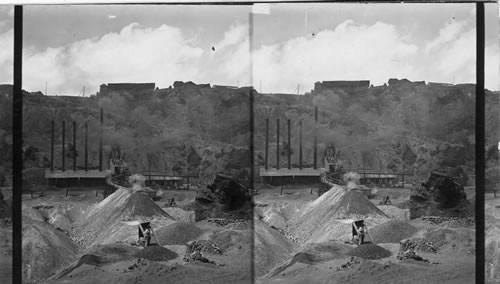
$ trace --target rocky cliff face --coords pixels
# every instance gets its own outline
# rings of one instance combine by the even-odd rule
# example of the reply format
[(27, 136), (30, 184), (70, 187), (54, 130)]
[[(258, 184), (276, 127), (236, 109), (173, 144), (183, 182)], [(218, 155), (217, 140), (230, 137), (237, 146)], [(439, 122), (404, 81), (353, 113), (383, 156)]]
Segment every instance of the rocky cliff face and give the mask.
[[(475, 92), (475, 85), (433, 86), (401, 80), (388, 86), (372, 87), (366, 90), (325, 90), (304, 96), (282, 95), (278, 97), (264, 94), (256, 94), (256, 127), (255, 140), (257, 152), (255, 160), (264, 165), (265, 117), (270, 119), (270, 164), (276, 165), (276, 119), (280, 117), (280, 143), (282, 149), (287, 140), (286, 120), (291, 118), (292, 128), (292, 164), (298, 164), (299, 130), (299, 120), (303, 125), (303, 163), (311, 164), (313, 160), (314, 106), (318, 105), (318, 159), (320, 167), (326, 146), (332, 142), (340, 152), (340, 158), (345, 168), (361, 168), (394, 171), (412, 172), (418, 181), (425, 181), (431, 171), (443, 167), (461, 167), (469, 174), (474, 174)], [(498, 92), (486, 91), (486, 150), (496, 148), (500, 135), (498, 110), (500, 106), (500, 96)], [(498, 165), (498, 152), (492, 150), (487, 158), (490, 163)], [(282, 167), (287, 166), (287, 154), (281, 154), (280, 163)]]
[[(62, 164), (62, 121), (66, 121), (66, 145), (73, 142), (72, 121), (76, 121), (77, 131), (77, 167), (84, 168), (84, 139), (85, 123), (88, 127), (89, 167), (97, 167), (100, 128), (99, 119), (99, 108), (103, 108), (104, 114), (103, 139), (104, 149), (104, 162), (106, 166), (113, 146), (119, 146), (122, 152), (123, 158), (132, 172), (159, 172), (187, 174), (200, 174), (203, 182), (211, 181), (215, 173), (225, 170), (236, 171), (249, 168), (250, 155), (249, 150), (249, 90), (244, 88), (234, 89), (220, 87), (216, 89), (206, 85), (176, 82), (173, 88), (156, 90), (150, 94), (137, 95), (130, 91), (110, 92), (88, 98), (68, 97), (50, 97), (25, 95), (24, 117), (23, 128), (25, 135), (25, 144), (34, 147), (36, 153), (29, 163), (33, 166), (46, 166), (50, 158), (51, 120), (55, 119), (56, 131), (55, 160), (56, 168)], [(66, 168), (72, 167), (73, 162), (71, 154), (66, 156)]]
[[(276, 166), (276, 119), (280, 118), (280, 164), (287, 167), (287, 135), (286, 120), (291, 118), (291, 140), (292, 164), (298, 167), (299, 121), (303, 122), (303, 166), (313, 165), (314, 106), (318, 105), (318, 163), (321, 167), (325, 148), (332, 142), (340, 152), (340, 158), (345, 168), (360, 168), (412, 172), (416, 180), (425, 181), (431, 171), (444, 167), (461, 167), (468, 174), (473, 174), (474, 165), (475, 85), (444, 86), (393, 80), (392, 84), (364, 89), (328, 89), (302, 96), (282, 94), (276, 95), (254, 93), (255, 159), (257, 165), (264, 165), (265, 117), (270, 119), (269, 163)], [(229, 169), (236, 171), (249, 167), (250, 156), (249, 149), (249, 98), (250, 88), (213, 87), (191, 83), (175, 82), (173, 87), (155, 90), (151, 93), (139, 95), (127, 91), (102, 94), (88, 98), (68, 97), (48, 97), (41, 95), (25, 94), (23, 130), (25, 134), (25, 147), (36, 147), (36, 157), (29, 162), (36, 166), (45, 166), (50, 156), (50, 120), (56, 120), (56, 165), (61, 165), (61, 121), (66, 120), (66, 143), (72, 143), (72, 120), (77, 122), (77, 165), (83, 168), (84, 127), (87, 122), (89, 137), (89, 165), (98, 166), (99, 108), (104, 109), (104, 126), (103, 131), (105, 162), (113, 145), (119, 145), (130, 168), (134, 171), (149, 171), (199, 173), (208, 181), (218, 172)], [(498, 165), (498, 150), (500, 96), (498, 92), (486, 91), (486, 129), (487, 159), (490, 166)], [(72, 165), (71, 157), (67, 157), (66, 165)]]

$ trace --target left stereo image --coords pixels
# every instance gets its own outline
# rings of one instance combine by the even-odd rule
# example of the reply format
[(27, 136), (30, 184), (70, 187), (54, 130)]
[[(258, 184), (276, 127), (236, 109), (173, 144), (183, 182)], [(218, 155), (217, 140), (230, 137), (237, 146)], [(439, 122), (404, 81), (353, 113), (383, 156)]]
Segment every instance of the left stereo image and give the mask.
[(24, 283), (252, 283), (252, 232), (250, 128), (249, 6), (119, 6), (44, 6), (28, 5), (23, 7), (23, 178), (22, 211), (23, 218), (22, 269)]
[(0, 241), (0, 283), (12, 283), (12, 225), (11, 221), (12, 213), (12, 151), (13, 119), (12, 115), (13, 103), (13, 67), (14, 47), (13, 43), (14, 33), (14, 10), (13, 6), (0, 6)]

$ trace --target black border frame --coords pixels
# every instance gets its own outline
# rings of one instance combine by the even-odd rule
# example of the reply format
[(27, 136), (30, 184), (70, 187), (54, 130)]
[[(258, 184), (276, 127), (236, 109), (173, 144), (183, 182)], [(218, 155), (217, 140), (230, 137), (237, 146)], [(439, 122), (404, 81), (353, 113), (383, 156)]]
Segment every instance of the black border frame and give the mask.
[[(476, 217), (476, 270), (475, 275), (476, 283), (485, 283), (485, 270), (484, 266), (485, 258), (484, 190), (485, 180), (485, 96), (484, 82), (485, 74), (484, 68), (485, 52), (485, 20), (484, 3), (498, 3), (494, 0), (476, 1), (391, 1), (363, 1), (359, 2), (343, 0), (331, 1), (321, 1), (259, 1), (237, 2), (180, 2), (158, 3), (114, 3), (106, 4), (102, 3), (86, 4), (77, 3), (73, 5), (158, 5), (250, 5), (264, 3), (274, 4), (281, 3), (419, 3), (476, 3), (476, 84), (475, 147), (476, 195), (475, 211)], [(22, 170), (23, 166), (22, 155), (22, 107), (23, 103), (22, 92), (22, 57), (23, 35), (23, 5), (15, 5), (14, 10), (14, 54), (13, 75), (14, 79), (13, 90), (13, 163), (12, 168), (13, 178), (12, 211), (13, 246), (12, 283), (22, 283)], [(250, 161), (251, 165), (250, 188), (253, 192), (254, 170), (253, 166), (254, 158), (254, 111), (253, 107), (254, 95), (250, 89), (249, 98), (250, 121), (249, 125), (250, 133)], [(253, 71), (252, 58), (253, 16), (251, 12), (249, 16), (250, 38), (250, 79), (253, 84)], [(253, 282), (255, 282), (254, 257), (253, 252), (251, 269)], [(45, 5), (66, 5), (70, 3), (60, 3), (58, 4), (42, 4)], [(251, 247), (254, 252), (254, 242), (252, 237)], [(32, 5), (43, 5), (34, 3)], [(252, 220), (252, 230), (254, 225)]]

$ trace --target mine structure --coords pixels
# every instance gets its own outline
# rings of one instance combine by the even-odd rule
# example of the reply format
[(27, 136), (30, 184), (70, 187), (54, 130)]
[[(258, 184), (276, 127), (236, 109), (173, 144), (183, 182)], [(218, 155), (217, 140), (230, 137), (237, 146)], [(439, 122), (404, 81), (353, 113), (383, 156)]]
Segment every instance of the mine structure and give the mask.
[(100, 111), (99, 146), (99, 165), (96, 170), (94, 167), (89, 168), (88, 157), (88, 124), (85, 122), (85, 136), (84, 165), (84, 169), (77, 169), (77, 152), (76, 148), (77, 142), (77, 134), (76, 121), (73, 121), (72, 126), (72, 147), (71, 151), (72, 155), (73, 164), (71, 169), (66, 169), (66, 161), (67, 157), (66, 152), (66, 121), (62, 121), (61, 126), (62, 137), (61, 154), (61, 165), (60, 169), (55, 169), (55, 146), (55, 121), (51, 120), (51, 138), (50, 169), (45, 169), (45, 177), (49, 185), (60, 187), (65, 187), (73, 185), (91, 186), (96, 185), (106, 185), (106, 177), (111, 174), (111, 170), (104, 170), (102, 161), (103, 157), (103, 148), (102, 135), (103, 119), (104, 115), (101, 107)]
[(283, 168), (280, 165), (280, 157), (281, 153), (280, 144), (280, 119), (276, 118), (276, 167), (270, 166), (269, 151), (269, 142), (271, 135), (269, 117), (265, 121), (265, 148), (264, 167), (259, 168), (259, 175), (262, 179), (263, 183), (278, 186), (297, 184), (312, 185), (316, 184), (325, 187), (329, 187), (335, 185), (345, 185), (344, 178), (344, 174), (351, 172), (357, 172), (360, 176), (359, 184), (363, 185), (374, 184), (379, 185), (405, 187), (405, 177), (413, 174), (409, 172), (388, 172), (379, 170), (369, 169), (344, 168), (340, 159), (340, 151), (336, 151), (333, 144), (328, 145), (323, 158), (323, 167), (318, 166), (318, 107), (315, 105), (314, 112), (313, 159), (312, 167), (303, 167), (308, 163), (303, 161), (303, 136), (302, 121), (299, 122), (299, 148), (298, 167), (292, 167), (291, 124), (291, 120), (287, 118), (287, 139), (284, 151), (287, 157), (287, 166)]
[[(90, 165), (88, 159), (89, 154), (88, 147), (88, 124), (85, 122), (84, 131), (84, 157), (83, 169), (77, 167), (77, 125), (76, 121), (72, 121), (72, 143), (70, 148), (67, 144), (66, 121), (61, 121), (61, 165), (56, 169), (55, 156), (55, 135), (56, 129), (54, 120), (51, 121), (50, 167), (45, 170), (44, 176), (48, 185), (67, 188), (77, 186), (89, 187), (96, 186), (103, 186), (107, 188), (105, 191), (104, 196), (108, 195), (120, 186), (127, 187), (132, 187), (127, 178), (132, 174), (124, 161), (121, 150), (118, 145), (113, 144), (106, 170), (104, 167), (103, 160), (103, 131), (104, 113), (101, 107), (100, 112), (99, 143), (99, 159), (98, 166)], [(175, 175), (159, 172), (146, 171), (138, 173), (146, 177), (145, 186), (171, 186), (177, 188), (184, 186), (189, 190), (190, 178), (199, 178), (195, 175)], [(71, 168), (66, 164), (68, 157), (67, 153), (70, 153), (72, 162)]]

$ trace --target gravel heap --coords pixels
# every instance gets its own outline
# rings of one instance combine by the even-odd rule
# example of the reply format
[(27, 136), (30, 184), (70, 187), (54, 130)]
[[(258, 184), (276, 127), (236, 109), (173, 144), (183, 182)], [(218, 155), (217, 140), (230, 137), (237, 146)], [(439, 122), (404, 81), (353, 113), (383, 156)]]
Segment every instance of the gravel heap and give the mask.
[(370, 243), (366, 243), (351, 249), (348, 253), (348, 255), (355, 256), (359, 257), (363, 259), (380, 259), (388, 257), (391, 255), (391, 252), (375, 244)]
[(434, 253), (438, 250), (433, 246), (432, 242), (426, 241), (425, 239), (421, 238), (415, 238), (413, 239), (405, 239), (401, 241), (400, 242), (400, 247), (399, 251), (415, 250), (419, 250), (425, 252), (434, 252)]
[(163, 245), (183, 245), (190, 241), (195, 239), (203, 233), (203, 232), (200, 228), (196, 227), (194, 223), (179, 222), (168, 226), (155, 230), (156, 238), (157, 236), (159, 242)]
[[(150, 220), (155, 219), (172, 220), (172, 218), (165, 212), (146, 194), (127, 189), (121, 188), (116, 191), (98, 204), (94, 205), (79, 223), (74, 225), (74, 229), (70, 233), (77, 236), (75, 238), (80, 246), (88, 246), (91, 242), (103, 243), (103, 240), (114, 241), (122, 241), (121, 239), (109, 240), (117, 236), (120, 230), (129, 230), (123, 225), (123, 221), (138, 220)], [(129, 232), (136, 233), (135, 228)]]
[[(361, 193), (355, 190), (347, 190), (341, 187), (333, 187), (320, 197), (304, 206), (302, 213), (292, 220), (291, 220), (287, 230), (287, 235), (290, 234), (298, 238), (299, 242), (306, 241), (314, 237), (331, 235), (339, 225), (338, 219), (365, 219), (370, 217), (375, 218), (389, 218)], [(343, 226), (349, 230), (350, 226)]]
[(410, 237), (415, 234), (418, 230), (413, 226), (403, 221), (392, 220), (376, 226), (372, 228), (368, 231), (371, 236), (375, 242), (380, 243), (398, 243), (402, 240)]
[(161, 246), (148, 246), (138, 252), (135, 256), (135, 257), (140, 258), (142, 258), (153, 261), (166, 261), (174, 259), (178, 257), (178, 255), (174, 252), (168, 249)]

